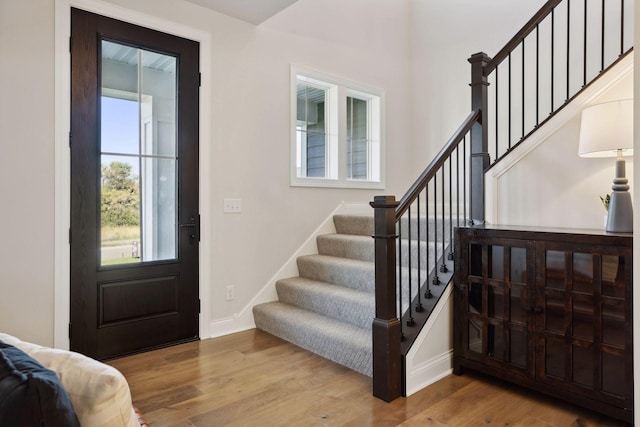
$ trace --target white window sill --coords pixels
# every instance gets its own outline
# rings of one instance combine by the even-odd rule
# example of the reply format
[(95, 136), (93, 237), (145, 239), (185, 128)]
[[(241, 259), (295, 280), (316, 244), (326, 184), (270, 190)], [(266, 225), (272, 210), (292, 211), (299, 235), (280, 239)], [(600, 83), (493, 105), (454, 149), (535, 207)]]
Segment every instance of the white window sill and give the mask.
[(335, 180), (319, 178), (301, 178), (297, 177), (291, 179), (290, 187), (304, 187), (327, 188), (363, 189), (373, 189), (382, 190), (386, 188), (384, 182), (379, 182), (359, 180)]

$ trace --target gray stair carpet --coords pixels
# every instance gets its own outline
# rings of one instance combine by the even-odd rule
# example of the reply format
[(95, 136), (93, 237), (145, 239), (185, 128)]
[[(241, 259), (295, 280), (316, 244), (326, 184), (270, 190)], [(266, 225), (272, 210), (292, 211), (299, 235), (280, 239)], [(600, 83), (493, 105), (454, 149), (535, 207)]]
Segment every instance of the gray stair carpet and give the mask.
[[(276, 284), (278, 301), (256, 305), (253, 310), (256, 327), (349, 368), (368, 376), (372, 376), (371, 324), (375, 314), (374, 291), (374, 262), (373, 216), (336, 215), (333, 219), (336, 230), (335, 234), (322, 235), (317, 238), (318, 254), (302, 256), (297, 259), (299, 276), (279, 280)], [(417, 246), (421, 248), (421, 258), (425, 258), (428, 248), (434, 248), (434, 243), (414, 240), (410, 244), (400, 239), (404, 251), (411, 252), (413, 262), (417, 261)], [(407, 262), (402, 262), (401, 276), (406, 279), (410, 273), (415, 277), (415, 268), (408, 269)], [(426, 277), (426, 271), (422, 271), (420, 277)], [(403, 290), (405, 301), (408, 290)], [(425, 219), (421, 218), (422, 223), (426, 226)]]

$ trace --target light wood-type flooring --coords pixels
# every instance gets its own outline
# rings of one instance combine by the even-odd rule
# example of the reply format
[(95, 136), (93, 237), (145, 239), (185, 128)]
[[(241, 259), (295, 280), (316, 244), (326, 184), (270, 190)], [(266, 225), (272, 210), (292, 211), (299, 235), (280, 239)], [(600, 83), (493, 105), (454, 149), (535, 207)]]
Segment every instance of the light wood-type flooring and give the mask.
[(134, 403), (153, 427), (174, 426), (257, 426), (261, 427), (280, 426), (560, 426), (614, 426), (623, 425), (609, 418), (479, 374), (452, 375), (407, 398), (400, 398), (388, 404), (371, 395), (371, 379), (341, 366), (259, 330), (251, 330), (227, 336), (180, 345), (114, 360), (108, 362), (121, 371), (129, 381)]

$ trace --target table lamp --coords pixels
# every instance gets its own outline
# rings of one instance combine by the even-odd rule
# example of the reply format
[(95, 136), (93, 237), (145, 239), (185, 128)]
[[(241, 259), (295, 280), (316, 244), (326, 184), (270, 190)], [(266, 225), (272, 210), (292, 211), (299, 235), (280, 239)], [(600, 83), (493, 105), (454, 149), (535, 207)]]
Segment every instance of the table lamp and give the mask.
[(606, 228), (606, 232), (633, 232), (633, 210), (628, 181), (625, 175), (625, 162), (622, 156), (631, 156), (633, 152), (633, 99), (626, 99), (602, 103), (585, 108), (582, 113), (582, 117), (579, 141), (579, 157), (617, 157), (611, 196), (608, 208), (608, 214)]

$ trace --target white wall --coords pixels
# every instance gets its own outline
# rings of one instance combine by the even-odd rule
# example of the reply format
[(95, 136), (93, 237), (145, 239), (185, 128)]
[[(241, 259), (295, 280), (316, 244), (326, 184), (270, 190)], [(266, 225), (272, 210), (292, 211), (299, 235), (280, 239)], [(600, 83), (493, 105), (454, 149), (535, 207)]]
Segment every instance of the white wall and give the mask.
[[(488, 204), (487, 210), (493, 210), (488, 217), (489, 221), (496, 224), (541, 226), (570, 228), (603, 229), (606, 211), (601, 204), (600, 197), (610, 192), (615, 172), (615, 158), (581, 158), (577, 156), (582, 107), (617, 99), (628, 99), (633, 97), (633, 69), (628, 67), (618, 80), (602, 93), (580, 106), (581, 99), (575, 100), (573, 105), (561, 113), (572, 110), (572, 112), (556, 130), (519, 161), (506, 167), (500, 164), (486, 175), (486, 184), (493, 187), (493, 196)], [(633, 158), (626, 158), (628, 184), (633, 188)], [(529, 143), (538, 143), (536, 134), (530, 141), (525, 141), (520, 149), (526, 149)], [(601, 80), (609, 79), (608, 75)]]
[(471, 66), (467, 60), (472, 54), (483, 51), (490, 56), (495, 55), (535, 13), (546, 2), (542, 0), (519, 1), (505, 0), (476, 1), (464, 0), (445, 0), (439, 1), (411, 0), (411, 91), (412, 95), (413, 133), (417, 147), (416, 158), (422, 169), (444, 144), (470, 112), (471, 104), (470, 80)]
[[(211, 75), (211, 116), (212, 136), (209, 142), (211, 178), (210, 202), (212, 247), (211, 266), (211, 320), (225, 319), (244, 307), (320, 224), (342, 201), (367, 202), (381, 191), (361, 190), (294, 188), (289, 186), (289, 65), (294, 63), (384, 89), (387, 101), (387, 193), (398, 194), (409, 185), (415, 174), (403, 173), (412, 156), (408, 94), (407, 30), (408, 1), (388, 2), (381, 0), (353, 0), (346, 6), (339, 0), (302, 0), (259, 28), (180, 0), (112, 0), (108, 3), (206, 32), (211, 35), (211, 69), (202, 71)], [(46, 345), (53, 344), (54, 240), (54, 0), (28, 0), (12, 2), (0, 1), (0, 51), (3, 55), (0, 104), (3, 154), (0, 161), (3, 208), (0, 233), (3, 239), (0, 261), (0, 330)], [(243, 211), (240, 215), (222, 214), (222, 204), (225, 197), (241, 198)], [(235, 301), (225, 302), (225, 286), (235, 285)]]
[(0, 289), (0, 330), (12, 333), (46, 344), (53, 343), (54, 209), (54, 80), (53, 1), (14, 1), (0, 0), (0, 7), (0, 138)]

